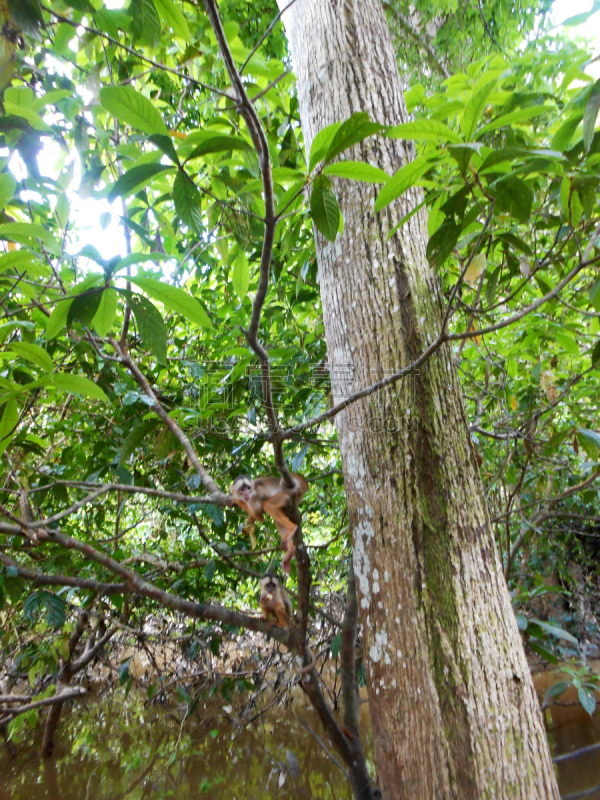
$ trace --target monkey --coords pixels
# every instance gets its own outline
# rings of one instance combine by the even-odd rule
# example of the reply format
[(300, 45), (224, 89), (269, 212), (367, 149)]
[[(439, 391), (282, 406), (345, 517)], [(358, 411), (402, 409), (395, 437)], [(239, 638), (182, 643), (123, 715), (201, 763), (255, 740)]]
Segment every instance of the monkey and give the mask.
[[(292, 605), (290, 596), (277, 577), (272, 573), (266, 573), (260, 580), (261, 593), (259, 604), (265, 621), (269, 622), (270, 616), (275, 616), (278, 626), (288, 630), (292, 628)], [(316, 663), (316, 657), (309, 648), (308, 653), (311, 660), (307, 666), (297, 668), (302, 678), (312, 671)], [(269, 624), (276, 624), (271, 621)]]
[(249, 529), (256, 520), (263, 521), (265, 512), (272, 517), (281, 537), (281, 546), (286, 552), (282, 565), (282, 569), (289, 574), (292, 557), (296, 549), (291, 540), (298, 526), (286, 514), (291, 497), (296, 496), (299, 504), (308, 489), (308, 484), (304, 477), (297, 474), (292, 474), (295, 485), (294, 489), (286, 488), (279, 478), (270, 476), (259, 477), (253, 480), (244, 475), (238, 477), (231, 485), (231, 498), (230, 505), (236, 504), (246, 512), (248, 516), (244, 527)]
[(259, 605), (263, 613), (263, 617), (267, 622), (272, 615), (276, 618), (278, 626), (289, 630), (292, 626), (292, 606), (289, 594), (273, 573), (266, 573), (260, 580), (261, 593)]

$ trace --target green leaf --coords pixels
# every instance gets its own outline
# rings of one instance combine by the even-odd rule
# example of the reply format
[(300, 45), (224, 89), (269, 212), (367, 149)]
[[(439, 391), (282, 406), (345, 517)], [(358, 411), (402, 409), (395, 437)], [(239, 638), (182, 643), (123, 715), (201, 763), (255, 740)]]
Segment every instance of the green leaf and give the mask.
[(15, 399), (11, 398), (5, 403), (0, 424), (0, 456), (5, 452), (13, 437), (19, 418), (19, 409)]
[(91, 327), (96, 330), (99, 336), (103, 337), (107, 335), (112, 327), (116, 316), (118, 295), (114, 288), (109, 287), (104, 289), (101, 295), (97, 310), (91, 321)]
[(14, 115), (22, 118), (26, 120), (33, 129), (40, 131), (47, 131), (51, 129), (42, 119), (34, 108), (35, 96), (32, 90), (28, 87), (10, 87), (5, 90), (4, 97), (4, 107), (6, 115)]
[(332, 640), (330, 646), (330, 648), (333, 658), (336, 659), (340, 651), (342, 642), (342, 638), (341, 634), (337, 634)]
[(36, 255), (26, 250), (16, 250), (0, 255), (0, 273), (3, 273), (12, 268), (25, 268), (33, 264), (40, 263)]
[(583, 117), (583, 112), (577, 112), (573, 115), (562, 124), (554, 136), (551, 142), (551, 146), (552, 150), (565, 151), (570, 142)]
[(577, 431), (580, 436), (595, 447), (600, 450), (600, 433), (590, 429), (582, 428), (578, 428)]
[(44, 20), (39, 0), (8, 0), (8, 9), (13, 21), (25, 32), (32, 36), (36, 36), (39, 28), (44, 26)]
[(8, 335), (15, 330), (20, 328), (28, 330), (35, 330), (35, 324), (31, 322), (23, 321), (15, 321), (0, 325), (0, 343), (3, 343)]
[(431, 167), (431, 163), (423, 157), (420, 157), (406, 164), (391, 177), (379, 193), (375, 205), (375, 212), (380, 211), (386, 207), (392, 202), (403, 194), (406, 190), (414, 185)]
[(193, 231), (197, 234), (201, 235), (203, 228), (201, 196), (199, 191), (191, 180), (183, 170), (178, 171), (174, 182), (173, 193), (176, 213), (185, 224)]
[(12, 240), (22, 243), (32, 239), (41, 241), (46, 244), (53, 245), (57, 244), (56, 240), (52, 234), (45, 229), (42, 225), (36, 223), (13, 222), (0, 225), (0, 238)]
[(4, 208), (12, 198), (16, 189), (16, 181), (12, 174), (6, 172), (0, 173), (0, 210), (4, 209)]
[(73, 301), (72, 299), (60, 300), (56, 305), (46, 323), (46, 342), (54, 338), (67, 327), (67, 320), (69, 313), (70, 307)]
[(202, 131), (200, 131), (189, 136), (185, 143), (185, 148), (199, 141), (190, 154), (186, 159), (186, 161), (209, 154), (219, 152), (242, 151), (254, 152), (254, 146), (240, 136), (226, 135)]
[(247, 295), (249, 284), (249, 277), (250, 279), (248, 261), (244, 253), (240, 251), (234, 260), (232, 278), (232, 282), (236, 293), (240, 300), (243, 300)]
[(510, 125), (531, 119), (546, 113), (552, 112), (554, 109), (549, 106), (533, 106), (527, 108), (519, 109), (500, 116), (491, 122), (485, 125), (478, 130), (476, 134), (477, 138), (485, 134)]
[(56, 629), (60, 628), (64, 625), (66, 618), (66, 603), (60, 596), (44, 590), (40, 593), (42, 604), (47, 609), (46, 621), (48, 625)]
[(396, 232), (401, 227), (414, 216), (418, 213), (423, 206), (427, 204), (427, 199), (425, 199), (420, 203), (401, 219), (390, 231), (387, 236), (387, 240), (388, 242)]
[(100, 89), (100, 100), (102, 107), (123, 123), (127, 124), (147, 134), (167, 134), (168, 131), (160, 114), (151, 101), (142, 95), (130, 86), (111, 86)]
[(571, 195), (570, 204), (570, 220), (573, 228), (577, 228), (581, 221), (583, 214), (583, 206), (577, 191), (573, 191)]
[(174, 34), (180, 38), (189, 41), (190, 39), (190, 33), (186, 19), (178, 6), (171, 0), (153, 0), (156, 9), (162, 21), (172, 28)]
[(107, 199), (111, 203), (118, 197), (126, 197), (137, 192), (142, 188), (146, 187), (156, 175), (167, 171), (172, 171), (174, 168), (167, 165), (153, 163), (141, 165), (130, 169), (119, 177), (111, 189)]
[(583, 142), (585, 150), (589, 152), (592, 144), (598, 113), (600, 109), (600, 79), (595, 82), (592, 88), (586, 104), (583, 119)]
[(212, 329), (213, 325), (201, 304), (193, 297), (183, 290), (161, 282), (153, 278), (136, 276), (130, 278), (130, 281), (142, 289), (152, 298), (162, 303), (168, 308), (180, 314), (192, 322), (206, 329)]
[(40, 367), (46, 372), (51, 372), (54, 368), (54, 364), (49, 354), (40, 346), (32, 343), (20, 342), (11, 342), (9, 349)]
[(590, 290), (589, 297), (591, 303), (596, 311), (600, 311), (600, 277), (593, 285)]
[(313, 141), (310, 154), (309, 163), (309, 173), (311, 173), (315, 167), (325, 156), (334, 137), (341, 126), (342, 122), (337, 122), (324, 128), (318, 132)]
[(211, 583), (215, 575), (216, 567), (216, 560), (211, 560), (205, 565), (204, 572), (204, 576), (207, 582)]
[(323, 168), (323, 174), (372, 183), (385, 183), (391, 178), (384, 170), (366, 163), (353, 161), (343, 161)]
[(569, 204), (571, 188), (571, 181), (568, 176), (564, 176), (561, 183), (560, 192), (560, 203), (563, 214), (568, 220), (569, 217)]
[(41, 592), (35, 592), (30, 594), (29, 594), (25, 600), (23, 607), (23, 615), (29, 622), (35, 624), (41, 603)]
[(317, 228), (326, 239), (332, 242), (336, 239), (340, 223), (340, 209), (334, 194), (331, 189), (331, 182), (325, 175), (318, 175), (313, 182), (311, 198), (311, 216)]
[(104, 391), (94, 382), (83, 376), (65, 373), (57, 373), (52, 376), (52, 381), (55, 387), (61, 391), (67, 392), (74, 395), (100, 400), (106, 403), (110, 402)]
[(489, 189), (496, 201), (496, 207), (498, 211), (503, 211), (510, 212), (518, 221), (523, 222), (527, 221), (530, 215), (533, 202), (533, 192), (526, 183), (515, 175), (511, 173), (502, 177), (490, 185)]
[(68, 310), (67, 319), (67, 327), (71, 327), (74, 322), (78, 322), (85, 326), (90, 326), (98, 310), (101, 298), (101, 292), (96, 290), (88, 293), (82, 294), (74, 298)]
[(167, 360), (167, 330), (161, 315), (157, 308), (144, 296), (128, 292), (127, 295), (140, 335), (145, 346), (157, 359), (159, 363), (166, 364)]
[(342, 124), (335, 134), (327, 151), (324, 160), (326, 164), (332, 161), (335, 157), (356, 144), (361, 142), (366, 138), (383, 130), (384, 126), (378, 123), (371, 122), (367, 112), (356, 112), (347, 120)]
[(578, 354), (579, 350), (577, 343), (575, 340), (565, 333), (557, 330), (554, 330), (552, 333), (553, 338), (560, 344), (564, 351), (571, 354), (576, 355)]
[(179, 165), (179, 159), (171, 138), (168, 135), (156, 134), (151, 136), (150, 137), (150, 141), (154, 144), (176, 164)]
[(424, 119), (402, 124), (391, 128), (385, 132), (385, 137), (412, 140), (447, 141), (457, 143), (461, 142), (461, 137), (445, 124), (436, 120), (428, 120)]
[(560, 627), (547, 622), (536, 619), (532, 621), (544, 631), (557, 639), (566, 641), (577, 646), (579, 641), (571, 634), (564, 630)]
[(576, 14), (564, 20), (561, 24), (563, 28), (577, 27), (577, 26), (581, 25), (589, 20), (591, 16), (598, 12), (599, 8), (598, 2), (593, 2), (589, 11)]
[(145, 439), (159, 424), (158, 420), (154, 419), (150, 419), (142, 422), (129, 433), (125, 439), (123, 445), (120, 450), (119, 458), (121, 464), (125, 463), (133, 452), (142, 444)]
[(546, 707), (550, 701), (559, 697), (571, 686), (571, 683), (567, 681), (559, 681), (554, 684), (546, 691), (543, 702), (543, 707)]
[(442, 224), (433, 234), (429, 240), (427, 247), (427, 258), (436, 266), (440, 267), (453, 251), (461, 231), (461, 226), (456, 223), (453, 217), (448, 217)]
[(486, 84), (474, 94), (467, 104), (463, 113), (460, 123), (460, 128), (467, 141), (470, 141), (489, 98), (498, 81), (494, 79)]
[(596, 707), (596, 702), (594, 690), (581, 687), (578, 690), (578, 697), (579, 701), (587, 713), (591, 716), (593, 715)]
[(160, 19), (155, 4), (150, 0), (131, 0), (129, 5), (128, 12), (131, 18), (131, 31), (135, 41), (139, 40), (150, 46), (156, 46), (159, 41), (161, 33)]
[(177, 257), (168, 254), (157, 252), (151, 252), (149, 253), (133, 253), (121, 259), (115, 267), (115, 271), (119, 271), (128, 266), (148, 262), (158, 263), (162, 261), (172, 261)]

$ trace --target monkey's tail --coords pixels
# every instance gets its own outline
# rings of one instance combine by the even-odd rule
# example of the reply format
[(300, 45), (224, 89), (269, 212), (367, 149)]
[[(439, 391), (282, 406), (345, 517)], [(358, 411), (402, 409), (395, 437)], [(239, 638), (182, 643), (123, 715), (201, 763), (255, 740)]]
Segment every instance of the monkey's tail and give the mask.
[(317, 658), (309, 648), (307, 648), (307, 652), (311, 659), (311, 662), (307, 665), (303, 667), (298, 669), (299, 674), (303, 677), (312, 671), (315, 667)]

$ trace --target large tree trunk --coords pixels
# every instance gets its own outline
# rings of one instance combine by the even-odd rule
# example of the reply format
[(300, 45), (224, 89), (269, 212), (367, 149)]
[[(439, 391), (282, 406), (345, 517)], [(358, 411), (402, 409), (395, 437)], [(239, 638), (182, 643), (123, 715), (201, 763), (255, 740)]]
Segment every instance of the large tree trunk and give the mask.
[[(559, 797), (541, 716), (487, 516), (477, 464), (472, 453), (452, 350), (448, 344), (436, 353), (407, 384), (382, 391), (340, 415), (337, 422), (351, 525), (379, 784), (385, 800), (426, 800), (488, 798), (507, 800)], [(374, 187), (338, 179), (335, 188), (345, 219), (344, 233), (332, 245), (317, 235), (320, 287), (335, 401), (402, 367), (421, 353), (441, 329), (442, 303), (439, 281), (426, 260), (425, 215), (417, 214), (387, 243), (387, 232), (421, 199), (418, 190), (410, 192), (380, 215), (373, 214)], [(283, 16), (296, 72), (302, 127), (308, 150), (317, 131), (358, 111), (368, 111), (372, 119), (393, 125), (407, 120), (400, 79), (381, 0), (297, 0)], [(391, 174), (413, 157), (413, 148), (399, 141), (377, 138), (355, 148), (347, 157), (371, 162)], [(290, 0), (278, 0), (283, 9)]]

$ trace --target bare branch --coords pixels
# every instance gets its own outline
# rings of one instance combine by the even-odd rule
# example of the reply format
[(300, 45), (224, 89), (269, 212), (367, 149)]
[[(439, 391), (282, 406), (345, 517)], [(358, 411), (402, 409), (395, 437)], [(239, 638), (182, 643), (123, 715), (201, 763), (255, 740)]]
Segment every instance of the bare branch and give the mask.
[(129, 370), (146, 395), (152, 402), (152, 407), (154, 411), (183, 447), (191, 463), (204, 484), (211, 493), (211, 502), (223, 506), (228, 505), (228, 496), (221, 492), (217, 485), (201, 463), (191, 442), (177, 423), (167, 412), (161, 404), (146, 378), (127, 352), (122, 351), (119, 344), (114, 338), (109, 338), (110, 343), (120, 357), (121, 361)]

